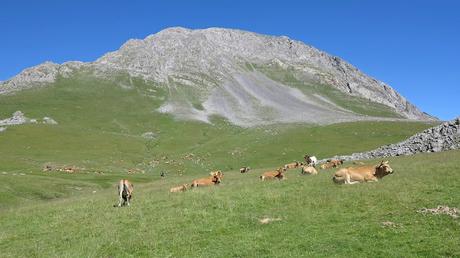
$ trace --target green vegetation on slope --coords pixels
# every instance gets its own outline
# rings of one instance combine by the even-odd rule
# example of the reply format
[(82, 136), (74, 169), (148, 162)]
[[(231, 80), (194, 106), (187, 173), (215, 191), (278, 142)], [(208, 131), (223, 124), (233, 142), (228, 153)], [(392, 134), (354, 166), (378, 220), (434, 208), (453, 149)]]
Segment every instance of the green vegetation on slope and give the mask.
[[(50, 182), (56, 193), (43, 195), (34, 190), (27, 191), (27, 187), (17, 191), (19, 184), (11, 189), (0, 188), (0, 193), (5, 201), (0, 203), (0, 208), (9, 207), (24, 200), (48, 199), (62, 197), (78, 193), (77, 188), (87, 189), (94, 186), (94, 180), (108, 182), (114, 178), (109, 175), (126, 175), (128, 169), (138, 168), (144, 170), (143, 180), (156, 180), (161, 170), (171, 175), (194, 174), (216, 169), (233, 170), (245, 165), (253, 167), (274, 167), (295, 160), (301, 160), (305, 153), (313, 154), (320, 158), (372, 149), (384, 144), (397, 142), (430, 126), (423, 123), (397, 122), (363, 122), (338, 124), (322, 127), (296, 124), (269, 126), (246, 129), (231, 125), (221, 118), (213, 118), (213, 125), (190, 121), (177, 121), (170, 116), (155, 112), (167, 96), (163, 88), (148, 84), (139, 79), (120, 76), (113, 81), (95, 79), (85, 73), (69, 79), (61, 79), (51, 86), (22, 92), (9, 96), (0, 96), (0, 117), (7, 117), (17, 110), (23, 111), (27, 117), (38, 118), (48, 116), (58, 121), (59, 125), (30, 124), (10, 127), (0, 134), (0, 172), (33, 174), (39, 177), (45, 174), (41, 171), (43, 164), (72, 165), (86, 169), (78, 175), (65, 175), (62, 180), (71, 180), (65, 183), (76, 187), (59, 187), (60, 183)], [(144, 132), (152, 132), (156, 135), (153, 140), (141, 137)], [(101, 171), (105, 175), (93, 175)]]
[[(459, 208), (458, 176), (460, 151), (391, 159), (391, 163), (396, 172), (378, 183), (347, 186), (338, 186), (331, 183), (331, 171), (322, 171), (319, 176), (300, 177), (297, 170), (288, 172), (288, 179), (282, 182), (258, 182), (258, 175), (265, 170), (302, 158), (305, 153), (313, 154), (320, 158), (372, 149), (381, 145), (396, 142), (433, 125), (413, 122), (361, 122), (337, 124), (322, 127), (300, 124), (268, 126), (246, 129), (233, 126), (221, 118), (213, 117), (213, 125), (189, 121), (176, 121), (170, 116), (154, 112), (169, 97), (164, 89), (135, 78), (120, 75), (112, 81), (95, 79), (83, 73), (69, 79), (59, 79), (53, 86), (24, 91), (10, 96), (0, 96), (0, 117), (7, 117), (19, 109), (29, 118), (53, 117), (59, 125), (34, 124), (11, 126), (0, 134), (0, 177), (4, 185), (0, 189), (0, 218), (2, 229), (0, 236), (1, 256), (10, 257), (136, 257), (143, 256), (168, 257), (229, 257), (370, 256), (377, 257), (402, 256), (459, 256), (459, 223), (446, 216), (430, 217), (416, 213), (416, 209), (443, 204)], [(204, 176), (213, 168), (226, 171), (222, 186), (198, 189), (179, 194), (168, 194), (169, 187), (189, 182), (194, 178)], [(111, 206), (117, 202), (115, 184), (121, 178), (129, 178), (135, 185), (133, 207), (117, 209)], [(42, 172), (42, 165), (49, 164), (83, 167), (78, 173)], [(257, 221), (265, 216), (282, 219), (263, 226)], [(238, 173), (237, 169), (245, 164), (255, 169), (244, 175)], [(395, 222), (397, 227), (385, 228), (380, 224), (385, 221)], [(144, 132), (154, 132), (154, 139), (141, 137)], [(146, 173), (128, 174), (128, 169), (144, 170)], [(166, 179), (160, 179), (159, 171), (167, 171)]]
[[(352, 185), (334, 185), (331, 180), (332, 170), (322, 171), (316, 176), (298, 176), (299, 170), (290, 170), (285, 181), (260, 182), (257, 177), (263, 170), (255, 170), (245, 175), (235, 171), (226, 172), (224, 180), (220, 186), (194, 189), (185, 193), (169, 194), (168, 188), (189, 181), (195, 176), (171, 177), (148, 184), (135, 184), (134, 199), (130, 208), (115, 208), (111, 206), (117, 201), (114, 189), (94, 193), (88, 192), (66, 199), (12, 209), (1, 213), (2, 229), (0, 245), (3, 257), (141, 257), (356, 257), (455, 257), (460, 255), (460, 225), (458, 220), (445, 215), (426, 215), (415, 212), (424, 207), (432, 208), (441, 205), (460, 208), (458, 181), (460, 151), (444, 152), (389, 159), (395, 173), (375, 183)], [(282, 219), (266, 225), (259, 223), (259, 219), (267, 217)], [(384, 226), (381, 222), (393, 222), (395, 226)]]

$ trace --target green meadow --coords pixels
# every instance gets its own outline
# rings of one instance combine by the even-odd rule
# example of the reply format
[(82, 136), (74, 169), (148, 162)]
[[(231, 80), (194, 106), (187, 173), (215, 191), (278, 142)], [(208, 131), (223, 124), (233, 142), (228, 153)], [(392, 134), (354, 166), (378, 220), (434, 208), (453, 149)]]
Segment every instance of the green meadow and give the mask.
[[(459, 191), (460, 151), (391, 158), (389, 163), (396, 172), (378, 182), (358, 185), (334, 185), (331, 179), (334, 169), (322, 171), (316, 176), (300, 176), (298, 170), (290, 170), (285, 181), (260, 182), (258, 176), (263, 172), (296, 160), (301, 161), (304, 154), (312, 154), (320, 158), (369, 150), (385, 144), (398, 142), (435, 124), (401, 121), (344, 123), (325, 126), (292, 124), (245, 128), (237, 127), (218, 117), (213, 118), (212, 124), (178, 120), (155, 111), (169, 96), (166, 88), (137, 79), (121, 76), (112, 81), (100, 80), (82, 74), (69, 79), (60, 79), (51, 86), (0, 97), (0, 120), (20, 109), (29, 118), (53, 117), (58, 125), (34, 124), (11, 126), (0, 134), (0, 177), (4, 185), (0, 189), (0, 257), (335, 257), (451, 257), (460, 256), (460, 222), (446, 215), (428, 215), (417, 213), (418, 209), (440, 205), (460, 207)], [(170, 194), (170, 188), (206, 175), (216, 168), (224, 171), (225, 176), (220, 186), (194, 189), (183, 193)], [(134, 182), (134, 195), (131, 207), (113, 208), (117, 201), (116, 184), (122, 177)], [(74, 166), (78, 169), (75, 173), (41, 171), (46, 163), (56, 167)], [(238, 173), (240, 166), (249, 166), (254, 169), (247, 174)], [(277, 219), (267, 224), (259, 223), (262, 218)], [(153, 132), (152, 138), (142, 137), (146, 132)], [(159, 176), (161, 172), (167, 173), (165, 179)], [(394, 223), (388, 226), (381, 224), (388, 221)]]

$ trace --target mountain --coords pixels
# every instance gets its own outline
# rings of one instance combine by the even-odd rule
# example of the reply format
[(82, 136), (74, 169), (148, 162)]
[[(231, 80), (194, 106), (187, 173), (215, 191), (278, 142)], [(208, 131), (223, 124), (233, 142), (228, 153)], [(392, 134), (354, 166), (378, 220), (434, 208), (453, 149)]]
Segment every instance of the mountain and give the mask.
[[(176, 27), (163, 30), (142, 40), (128, 40), (119, 50), (108, 53), (93, 62), (68, 62), (61, 65), (49, 62), (27, 69), (11, 79), (0, 83), (0, 94), (7, 94), (30, 88), (50, 85), (59, 78), (69, 78), (83, 72), (89, 76), (110, 80), (119, 87), (133, 88), (132, 78), (139, 78), (150, 83), (151, 91), (161, 89), (167, 92), (163, 104), (155, 111), (170, 114), (179, 119), (188, 119), (210, 122), (214, 116), (223, 117), (233, 124), (244, 127), (278, 123), (305, 123), (328, 124), (346, 121), (396, 119), (431, 120), (435, 119), (417, 108), (388, 85), (366, 75), (350, 64), (339, 58), (284, 36), (279, 37), (262, 35), (239, 30), (215, 28), (194, 30)], [(123, 80), (115, 79), (124, 76)]]

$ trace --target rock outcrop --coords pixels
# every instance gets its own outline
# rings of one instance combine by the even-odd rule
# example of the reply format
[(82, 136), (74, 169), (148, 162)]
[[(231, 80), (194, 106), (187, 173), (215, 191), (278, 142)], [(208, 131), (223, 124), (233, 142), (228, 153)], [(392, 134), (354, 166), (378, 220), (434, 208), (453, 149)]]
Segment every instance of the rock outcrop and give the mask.
[[(448, 122), (445, 122), (438, 126), (427, 129), (399, 143), (387, 145), (371, 151), (359, 153), (353, 153), (352, 155), (342, 156), (336, 156), (332, 159), (344, 159), (345, 161), (354, 160), (361, 160), (396, 156), (411, 155), (419, 153), (434, 152), (439, 152), (449, 150), (460, 149), (460, 116), (458, 118)], [(328, 159), (318, 161), (320, 162), (324, 162)]]
[(0, 120), (0, 126), (4, 126), (17, 125), (24, 124), (30, 121), (29, 120), (29, 119), (25, 117), (24, 113), (20, 111), (15, 111), (17, 112), (14, 112), (11, 118), (7, 118), (2, 120)]
[[(4, 128), (0, 130), (0, 132), (6, 130), (7, 126), (12, 126), (30, 123), (35, 124), (40, 122), (36, 119), (27, 118), (22, 111), (17, 111), (12, 114), (12, 117), (1, 120), (0, 121), (0, 128)], [(43, 124), (49, 124), (53, 125), (58, 124), (55, 120), (49, 117), (44, 117), (42, 121)]]

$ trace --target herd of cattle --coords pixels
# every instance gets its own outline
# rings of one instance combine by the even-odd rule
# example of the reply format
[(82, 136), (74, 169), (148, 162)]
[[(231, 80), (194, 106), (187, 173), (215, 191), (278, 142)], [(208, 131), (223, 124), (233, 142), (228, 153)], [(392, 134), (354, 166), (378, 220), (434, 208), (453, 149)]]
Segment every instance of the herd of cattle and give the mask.
[[(376, 165), (365, 165), (361, 162), (353, 162), (354, 165), (359, 165), (343, 168), (341, 168), (335, 172), (332, 178), (333, 182), (340, 184), (354, 184), (362, 182), (374, 182), (387, 175), (393, 173), (393, 169), (389, 165), (389, 161), (382, 161)], [(318, 171), (316, 170), (317, 160), (315, 156), (304, 155), (305, 162), (295, 162), (287, 164), (273, 171), (269, 171), (265, 172), (259, 177), (261, 181), (272, 179), (282, 180), (286, 178), (285, 173), (290, 169), (300, 168), (300, 175), (317, 175)], [(191, 184), (185, 184), (171, 188), (170, 193), (183, 192), (191, 188), (198, 187), (216, 185), (220, 184), (224, 175), (220, 170), (210, 172), (210, 176), (203, 178), (193, 180)], [(130, 205), (130, 199), (132, 198), (133, 184), (126, 179), (121, 179), (118, 185), (118, 189), (119, 201), (118, 206)], [(325, 163), (320, 165), (320, 169), (325, 169), (336, 168), (343, 164), (343, 160), (336, 160), (329, 160)], [(239, 173), (247, 173), (251, 170), (250, 167), (242, 167)]]

